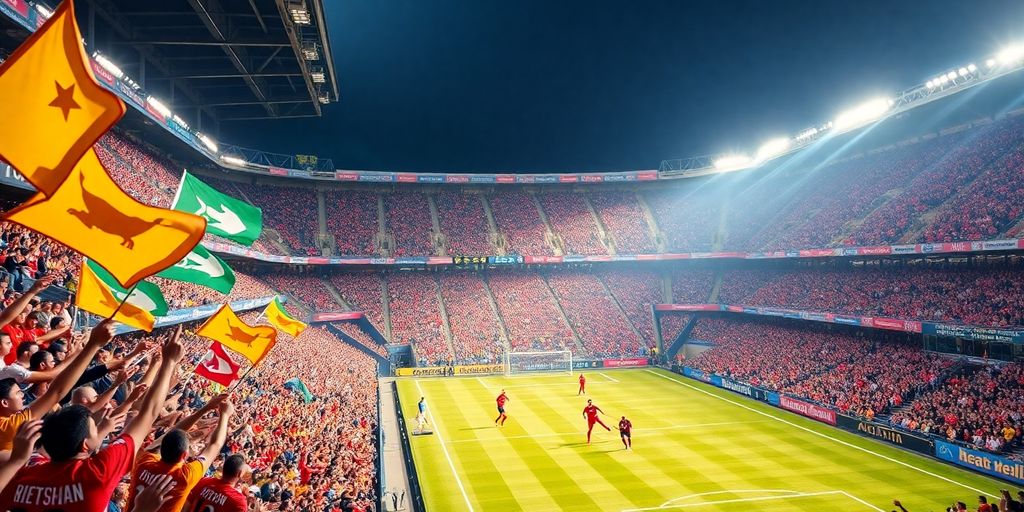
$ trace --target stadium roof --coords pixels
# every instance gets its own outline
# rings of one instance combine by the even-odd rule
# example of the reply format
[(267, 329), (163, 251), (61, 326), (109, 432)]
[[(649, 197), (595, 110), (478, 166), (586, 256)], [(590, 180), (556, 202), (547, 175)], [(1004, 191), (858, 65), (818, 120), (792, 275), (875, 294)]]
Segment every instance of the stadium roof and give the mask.
[(321, 116), (322, 104), (338, 101), (339, 93), (324, 16), (323, 0), (168, 0), (157, 2), (140, 2), (136, 0), (79, 0), (79, 18), (89, 53), (99, 52), (188, 122), (205, 130), (217, 132), (220, 122)]

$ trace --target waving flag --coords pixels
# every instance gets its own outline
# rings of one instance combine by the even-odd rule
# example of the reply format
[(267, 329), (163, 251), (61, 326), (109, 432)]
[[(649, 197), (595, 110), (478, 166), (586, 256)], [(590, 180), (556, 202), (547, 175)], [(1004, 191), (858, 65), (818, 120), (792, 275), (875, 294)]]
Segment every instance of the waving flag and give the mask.
[(0, 130), (0, 157), (19, 171), (44, 196), (51, 196), (71, 173), (75, 165), (100, 137), (121, 118), (125, 111), (123, 102), (96, 82), (85, 55), (75, 17), (73, 1), (65, 0), (54, 12), (48, 21), (26, 40), (0, 67)]
[(296, 337), (307, 328), (306, 324), (294, 318), (288, 313), (280, 302), (278, 297), (275, 297), (273, 301), (268, 304), (264, 312), (265, 317), (270, 324), (287, 333), (294, 337)]
[(154, 283), (142, 282), (137, 284), (131, 292), (123, 287), (105, 270), (93, 261), (85, 260), (82, 265), (76, 300), (76, 305), (82, 309), (104, 317), (109, 317), (117, 311), (113, 318), (118, 322), (147, 331), (152, 331), (156, 316), (162, 316), (167, 313), (168, 307), (158, 287)]
[(204, 232), (205, 220), (198, 216), (146, 205), (139, 202), (121, 190), (106, 172), (94, 151), (90, 149), (79, 162), (70, 176), (50, 198), (39, 193), (6, 215), (6, 219), (50, 237), (85, 255), (109, 271), (119, 284), (129, 288), (146, 277), (167, 268), (185, 257), (201, 239)]
[(298, 377), (294, 377), (285, 382), (283, 386), (287, 389), (291, 390), (299, 394), (303, 397), (305, 403), (309, 403), (313, 400), (314, 396), (303, 382)]
[(237, 378), (240, 367), (227, 353), (219, 342), (213, 342), (208, 351), (195, 369), (195, 373), (203, 377), (212, 382), (225, 387), (230, 387)]
[(176, 210), (191, 213), (207, 219), (207, 232), (218, 235), (248, 246), (252, 245), (262, 232), (262, 211), (255, 206), (220, 192), (201, 181), (187, 172), (185, 172), (172, 206)]
[(277, 332), (273, 327), (265, 326), (249, 326), (236, 316), (226, 303), (198, 329), (197, 334), (219, 342), (227, 348), (243, 356), (256, 366), (275, 344)]
[(231, 291), (235, 282), (235, 275), (232, 269), (222, 260), (200, 244), (195, 246), (183, 259), (157, 274), (157, 276), (174, 280), (192, 283), (210, 288), (226, 295)]

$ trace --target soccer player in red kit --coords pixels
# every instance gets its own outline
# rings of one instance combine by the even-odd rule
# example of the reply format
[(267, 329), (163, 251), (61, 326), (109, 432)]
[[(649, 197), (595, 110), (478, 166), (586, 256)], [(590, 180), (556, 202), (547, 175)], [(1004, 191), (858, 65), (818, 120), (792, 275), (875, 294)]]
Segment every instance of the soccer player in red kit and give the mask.
[(624, 445), (626, 450), (631, 450), (631, 431), (632, 425), (630, 421), (624, 416), (622, 416), (618, 425), (621, 440)]
[(495, 426), (502, 426), (507, 418), (504, 406), (506, 402), (510, 400), (507, 396), (504, 389), (503, 389), (496, 399), (498, 413), (498, 416), (495, 420)]
[(591, 400), (588, 399), (587, 404), (583, 411), (584, 418), (585, 416), (588, 422), (587, 443), (590, 444), (591, 438), (591, 433), (595, 423), (598, 423), (610, 432), (610, 428), (602, 422), (598, 416), (598, 412), (603, 414), (603, 410), (593, 404)]
[(581, 373), (579, 377), (579, 387), (578, 396), (581, 394), (586, 394), (585, 387), (586, 380), (585, 376)]

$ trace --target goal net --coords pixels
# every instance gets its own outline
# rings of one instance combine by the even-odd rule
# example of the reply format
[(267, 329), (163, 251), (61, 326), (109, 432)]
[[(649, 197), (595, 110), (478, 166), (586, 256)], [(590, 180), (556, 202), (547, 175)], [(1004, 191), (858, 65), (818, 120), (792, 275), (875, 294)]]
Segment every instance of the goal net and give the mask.
[(567, 350), (565, 351), (525, 352), (505, 352), (505, 363), (506, 375), (514, 375), (534, 373), (573, 373), (572, 352)]

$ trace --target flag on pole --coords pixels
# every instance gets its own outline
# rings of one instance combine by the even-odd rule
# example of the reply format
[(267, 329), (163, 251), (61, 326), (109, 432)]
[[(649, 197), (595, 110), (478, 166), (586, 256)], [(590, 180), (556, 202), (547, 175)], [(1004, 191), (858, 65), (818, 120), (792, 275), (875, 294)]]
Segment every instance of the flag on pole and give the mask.
[(299, 394), (303, 397), (305, 403), (309, 403), (313, 400), (314, 396), (303, 382), (298, 377), (294, 377), (285, 382), (283, 386), (287, 389), (291, 390)]
[(192, 283), (210, 288), (226, 295), (231, 291), (235, 282), (235, 275), (232, 269), (221, 259), (199, 244), (181, 260), (170, 267), (158, 273), (157, 276), (173, 280)]
[(259, 363), (276, 343), (277, 332), (273, 327), (265, 326), (250, 326), (246, 324), (225, 304), (198, 329), (197, 334), (221, 343), (225, 347), (243, 356), (255, 365)]
[(68, 0), (61, 3), (49, 19), (18, 48), (0, 67), (0, 130), (0, 158), (12, 165), (44, 196), (51, 196), (71, 173), (74, 166), (102, 135), (121, 118), (127, 108), (115, 94), (100, 86), (93, 75), (83, 48), (72, 1)]
[(170, 266), (184, 258), (201, 239), (204, 233), (205, 220), (197, 216), (142, 204), (122, 191), (106, 172), (94, 151), (88, 150), (69, 177), (51, 197), (37, 194), (20, 206), (6, 214), (5, 218), (56, 240), (90, 258), (107, 270), (122, 285), (129, 288), (143, 279)]
[(290, 315), (279, 301), (279, 298), (276, 296), (267, 306), (264, 312), (265, 317), (270, 324), (287, 333), (294, 337), (296, 337), (307, 328), (306, 324), (296, 319)]
[(121, 286), (108, 272), (91, 260), (83, 260), (76, 298), (76, 305), (82, 309), (104, 317), (109, 317), (117, 311), (113, 318), (118, 322), (147, 331), (152, 331), (156, 316), (162, 316), (167, 313), (168, 307), (158, 287), (154, 283), (140, 282), (130, 291)]
[(217, 342), (213, 342), (208, 351), (195, 369), (195, 373), (203, 377), (212, 382), (224, 387), (230, 387), (238, 378), (238, 373), (241, 367), (229, 356), (222, 345)]
[(172, 205), (173, 209), (194, 214), (207, 219), (207, 231), (212, 234), (221, 236), (250, 247), (262, 232), (262, 211), (257, 207), (223, 193), (204, 183), (186, 171), (183, 175), (178, 191)]

